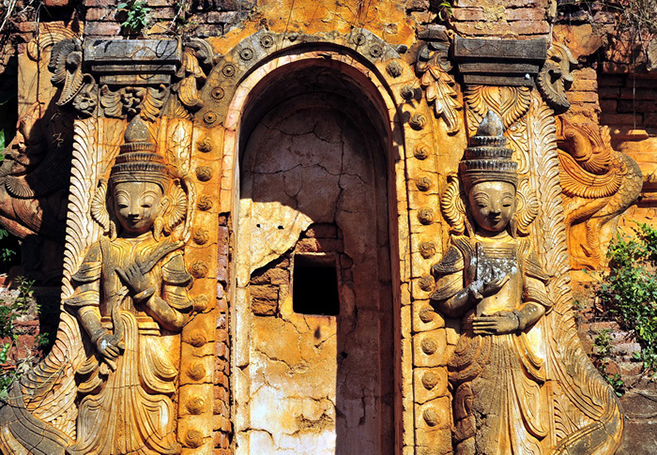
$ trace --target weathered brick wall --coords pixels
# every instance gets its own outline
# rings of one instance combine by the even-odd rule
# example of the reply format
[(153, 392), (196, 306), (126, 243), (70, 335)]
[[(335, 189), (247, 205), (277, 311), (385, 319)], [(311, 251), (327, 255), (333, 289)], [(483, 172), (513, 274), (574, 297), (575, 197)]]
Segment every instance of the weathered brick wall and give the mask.
[[(148, 13), (149, 24), (146, 28), (147, 33), (151, 35), (177, 35), (183, 33), (199, 37), (220, 36), (244, 22), (256, 4), (256, 0), (234, 0), (198, 1), (182, 3), (171, 0), (147, 0), (147, 4), (150, 9)], [(124, 19), (121, 14), (117, 12), (117, 6), (124, 0), (85, 0), (84, 5), (85, 36), (94, 37), (115, 37), (129, 33), (119, 25)]]
[(548, 34), (551, 30), (549, 21), (554, 15), (552, 4), (549, 0), (513, 0), (501, 2), (493, 0), (461, 0), (453, 10), (452, 26), (459, 35), (466, 37), (498, 36), (505, 38), (516, 39), (520, 37), (535, 37)]
[(603, 74), (599, 78), (599, 93), (602, 112), (601, 123), (621, 131), (636, 130), (644, 130), (648, 135), (653, 136), (657, 135), (657, 74)]

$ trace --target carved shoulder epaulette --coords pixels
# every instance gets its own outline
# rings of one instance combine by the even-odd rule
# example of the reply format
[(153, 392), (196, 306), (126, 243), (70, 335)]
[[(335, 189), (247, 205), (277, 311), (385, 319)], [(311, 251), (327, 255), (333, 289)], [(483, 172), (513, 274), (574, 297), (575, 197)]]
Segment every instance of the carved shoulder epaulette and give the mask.
[(525, 258), (524, 262), (525, 274), (530, 277), (535, 278), (543, 282), (547, 282), (550, 277), (540, 263), (536, 254), (532, 250)]
[(463, 256), (459, 248), (453, 245), (452, 244), (440, 261), (432, 266), (432, 274), (435, 276), (440, 276), (457, 272), (463, 270), (465, 264)]
[(165, 264), (162, 269), (163, 273), (163, 280), (165, 283), (170, 285), (185, 286), (191, 282), (192, 276), (187, 271), (185, 267), (182, 255), (178, 252), (173, 255)]
[(78, 270), (72, 277), (73, 280), (79, 283), (87, 283), (98, 280), (101, 276), (102, 258), (101, 249), (99, 243), (96, 243), (91, 246)]
[(431, 299), (436, 301), (447, 300), (463, 289), (463, 273), (451, 273), (453, 274), (446, 275), (439, 279), (436, 284), (433, 292), (430, 297)]

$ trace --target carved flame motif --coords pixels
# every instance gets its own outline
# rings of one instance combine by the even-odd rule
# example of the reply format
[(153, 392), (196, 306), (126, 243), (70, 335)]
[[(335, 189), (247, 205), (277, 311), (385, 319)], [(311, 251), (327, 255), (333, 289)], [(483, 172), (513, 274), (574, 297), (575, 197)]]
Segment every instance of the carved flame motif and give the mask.
[(420, 79), (421, 84), (425, 91), (425, 95), (428, 103), (433, 103), (436, 117), (442, 117), (445, 122), (449, 134), (455, 134), (460, 128), (460, 116), (459, 111), (462, 107), (454, 78), (448, 72), (453, 68), (448, 58), (449, 44), (437, 43), (429, 43), (420, 53), (418, 57), (417, 69), (422, 75)]
[(522, 118), (528, 111), (531, 99), (531, 93), (529, 87), (503, 87), (478, 85), (469, 88), (466, 92), (466, 100), (468, 108), (468, 114), (472, 116), (471, 129), (475, 129), (484, 118), (490, 109), (495, 112), (502, 118), (504, 129), (508, 128)]
[(76, 38), (72, 38), (61, 41), (54, 45), (52, 49), (51, 58), (48, 68), (53, 74), (51, 81), (55, 86), (63, 86), (59, 100), (55, 103), (59, 106), (63, 106), (73, 102), (82, 93), (84, 99), (77, 101), (76, 107), (81, 114), (88, 116), (94, 112), (96, 105), (93, 94), (96, 89), (96, 84), (94, 78), (89, 74), (83, 73), (82, 68), (82, 43), (80, 39)]

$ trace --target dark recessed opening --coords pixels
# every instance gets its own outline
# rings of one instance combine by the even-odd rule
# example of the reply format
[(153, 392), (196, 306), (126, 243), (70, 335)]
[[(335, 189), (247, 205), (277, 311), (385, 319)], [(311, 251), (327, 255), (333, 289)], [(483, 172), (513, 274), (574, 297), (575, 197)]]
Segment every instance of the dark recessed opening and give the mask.
[(294, 258), (293, 283), (293, 309), (296, 313), (312, 315), (330, 315), (334, 316), (339, 314), (339, 299), (337, 273), (335, 257), (331, 255), (310, 255), (296, 254)]

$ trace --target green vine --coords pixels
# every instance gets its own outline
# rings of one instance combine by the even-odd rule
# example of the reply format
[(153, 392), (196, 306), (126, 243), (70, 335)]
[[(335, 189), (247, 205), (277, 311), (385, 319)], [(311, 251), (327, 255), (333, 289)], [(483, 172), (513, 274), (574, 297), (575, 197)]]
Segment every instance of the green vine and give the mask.
[(117, 20), (121, 20), (123, 21), (119, 24), (130, 33), (140, 33), (150, 22), (149, 14), (151, 10), (147, 5), (146, 1), (138, 0), (130, 0), (126, 2), (122, 2), (117, 5), (118, 10), (116, 14)]
[(601, 303), (618, 321), (623, 328), (633, 334), (643, 349), (634, 355), (638, 360), (642, 360), (645, 368), (654, 373), (657, 369), (657, 273), (657, 229), (642, 223), (636, 223), (635, 235), (619, 234), (609, 248), (608, 254), (610, 271), (603, 275), (603, 279), (597, 293)]
[(598, 369), (602, 375), (612, 387), (618, 396), (624, 395), (625, 384), (619, 373), (611, 374), (608, 372), (608, 368), (612, 351), (612, 344), (611, 329), (603, 329), (598, 333), (594, 339), (594, 343), (593, 360), (594, 364)]

